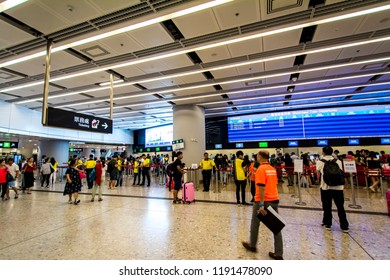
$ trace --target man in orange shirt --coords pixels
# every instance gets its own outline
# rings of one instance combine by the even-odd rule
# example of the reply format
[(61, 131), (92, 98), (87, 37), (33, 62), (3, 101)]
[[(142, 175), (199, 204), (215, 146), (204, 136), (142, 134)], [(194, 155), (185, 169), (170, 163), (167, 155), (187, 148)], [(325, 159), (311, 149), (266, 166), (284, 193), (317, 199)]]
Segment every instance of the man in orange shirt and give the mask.
[[(278, 211), (279, 197), (277, 187), (278, 182), (277, 173), (274, 167), (271, 166), (269, 162), (269, 152), (265, 150), (260, 150), (257, 155), (257, 160), (259, 161), (260, 165), (256, 171), (255, 181), (256, 185), (256, 190), (253, 207), (250, 234), (250, 242), (242, 242), (242, 244), (248, 251), (257, 252), (256, 246), (258, 238), (258, 233), (260, 222), (257, 217), (258, 213), (265, 215), (267, 214), (266, 207), (271, 206), (277, 213)], [(275, 252), (269, 252), (270, 257), (277, 260), (283, 260), (283, 246), (282, 233), (280, 232), (274, 236), (274, 246)]]

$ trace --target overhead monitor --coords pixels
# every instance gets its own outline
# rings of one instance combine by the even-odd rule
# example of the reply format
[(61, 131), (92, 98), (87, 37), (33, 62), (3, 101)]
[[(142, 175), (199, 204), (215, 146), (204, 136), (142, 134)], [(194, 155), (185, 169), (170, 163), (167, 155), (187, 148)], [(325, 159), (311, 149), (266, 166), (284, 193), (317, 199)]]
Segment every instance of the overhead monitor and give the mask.
[(389, 144), (390, 144), (390, 138), (381, 138), (381, 144), (386, 144), (384, 145)]
[(244, 148), (244, 144), (242, 143), (236, 143), (236, 148)]
[(215, 149), (222, 149), (222, 144), (215, 144)]
[(360, 143), (359, 139), (348, 139), (348, 145), (359, 145)]
[(328, 144), (328, 140), (317, 140), (317, 145), (320, 146), (327, 146)]
[(145, 147), (157, 147), (168, 146), (172, 145), (173, 135), (173, 125), (165, 125), (167, 126), (163, 126), (151, 128), (145, 130)]
[(288, 141), (288, 146), (291, 147), (298, 147), (299, 146), (298, 141)]
[(307, 139), (335, 138), (346, 137), (344, 138), (377, 137), (390, 137), (390, 126), (383, 124), (383, 120), (390, 118), (390, 105), (374, 105), (370, 106), (359, 106), (309, 110), (289, 111), (229, 117), (228, 120), (228, 139), (229, 143), (244, 142), (252, 142), (274, 140)]

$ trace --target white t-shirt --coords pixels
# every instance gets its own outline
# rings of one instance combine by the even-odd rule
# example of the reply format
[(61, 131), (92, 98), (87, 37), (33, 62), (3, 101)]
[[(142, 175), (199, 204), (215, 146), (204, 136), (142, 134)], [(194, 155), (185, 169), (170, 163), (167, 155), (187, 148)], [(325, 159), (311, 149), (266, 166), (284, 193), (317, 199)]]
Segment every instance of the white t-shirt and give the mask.
[(5, 165), (7, 166), (9, 170), (11, 175), (16, 179), (15, 176), (16, 176), (16, 172), (19, 171), (19, 168), (17, 164), (13, 163), (10, 167), (10, 165)]
[[(323, 170), (324, 166), (324, 162), (323, 162), (320, 160), (318, 160), (316, 164), (316, 168), (321, 174), (321, 182), (320, 187), (322, 190), (326, 190), (330, 189), (328, 185), (326, 184), (322, 178)], [(342, 190), (344, 189), (344, 185), (339, 185), (341, 186), (332, 186), (332, 189), (337, 190)], [(331, 155), (326, 155), (328, 156), (323, 156), (322, 159), (327, 160), (334, 160), (333, 156)], [(341, 170), (342, 170), (342, 162), (339, 160), (337, 160), (337, 164), (338, 164)]]

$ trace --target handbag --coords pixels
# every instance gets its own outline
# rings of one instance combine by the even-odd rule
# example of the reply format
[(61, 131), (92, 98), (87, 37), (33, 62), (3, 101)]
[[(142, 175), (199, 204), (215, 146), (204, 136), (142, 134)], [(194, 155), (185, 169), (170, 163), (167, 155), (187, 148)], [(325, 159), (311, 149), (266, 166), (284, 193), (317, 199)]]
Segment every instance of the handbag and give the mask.
[(14, 177), (9, 173), (6, 174), (6, 179), (7, 183), (10, 182), (15, 181)]
[(84, 172), (80, 171), (79, 173), (80, 179), (85, 179), (86, 178), (86, 174)]

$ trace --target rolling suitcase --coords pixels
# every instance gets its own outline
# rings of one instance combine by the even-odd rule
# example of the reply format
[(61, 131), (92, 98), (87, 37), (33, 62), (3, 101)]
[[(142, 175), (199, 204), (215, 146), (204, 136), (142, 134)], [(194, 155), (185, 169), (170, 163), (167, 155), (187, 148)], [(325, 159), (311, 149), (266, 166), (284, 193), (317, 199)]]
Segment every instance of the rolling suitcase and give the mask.
[(389, 189), (386, 193), (387, 202), (388, 212), (388, 216), (390, 216), (390, 191)]
[(183, 203), (187, 203), (190, 204), (191, 202), (195, 202), (195, 191), (194, 184), (191, 182), (187, 182), (182, 185), (182, 199)]

